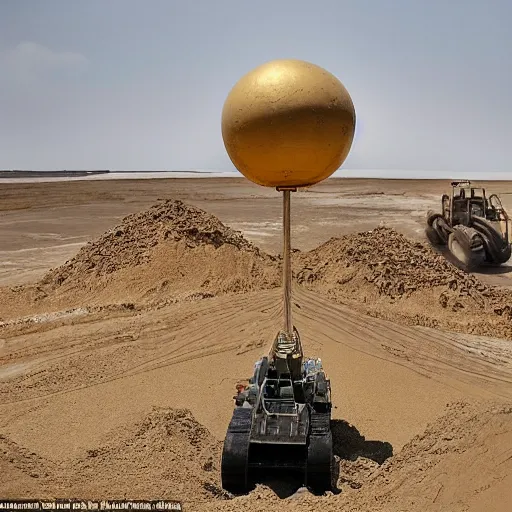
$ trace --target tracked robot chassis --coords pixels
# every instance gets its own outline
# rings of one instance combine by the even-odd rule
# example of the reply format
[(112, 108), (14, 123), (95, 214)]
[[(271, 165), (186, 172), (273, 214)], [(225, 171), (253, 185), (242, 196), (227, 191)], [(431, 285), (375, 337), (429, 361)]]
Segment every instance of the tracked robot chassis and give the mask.
[(327, 378), (319, 359), (307, 359), (303, 361), (299, 333), (294, 329), (291, 341), (284, 331), (279, 333), (275, 341), (271, 357), (265, 357), (256, 362), (254, 374), (246, 387), (239, 387), (234, 410), (224, 444), (221, 467), (222, 487), (233, 493), (241, 493), (250, 489), (253, 478), (260, 474), (262, 470), (279, 470), (284, 474), (297, 473), (301, 476), (302, 483), (314, 492), (322, 493), (332, 488), (333, 439), (330, 426), (331, 414), (330, 382)]

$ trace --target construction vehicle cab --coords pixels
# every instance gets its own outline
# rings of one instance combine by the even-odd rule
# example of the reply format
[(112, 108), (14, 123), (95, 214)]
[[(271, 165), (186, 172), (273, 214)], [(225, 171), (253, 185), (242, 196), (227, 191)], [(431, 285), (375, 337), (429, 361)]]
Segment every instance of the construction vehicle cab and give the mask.
[(449, 196), (443, 195), (443, 209), (445, 216), (453, 226), (459, 224), (469, 226), (472, 216), (475, 216), (487, 218), (489, 216), (496, 217), (489, 205), (489, 202), (486, 197), (484, 188), (479, 188), (471, 187), (470, 181), (456, 181), (451, 183), (452, 188), (451, 201)]

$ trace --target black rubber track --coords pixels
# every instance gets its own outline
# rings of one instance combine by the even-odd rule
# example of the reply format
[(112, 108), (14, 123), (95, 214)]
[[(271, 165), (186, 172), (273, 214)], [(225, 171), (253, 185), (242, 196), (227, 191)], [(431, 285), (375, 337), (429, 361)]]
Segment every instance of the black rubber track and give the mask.
[(332, 433), (330, 427), (330, 413), (320, 413), (313, 411), (311, 414), (311, 421), (307, 463), (306, 468), (306, 486), (316, 493), (321, 494), (332, 489), (333, 449), (333, 444)]
[(252, 423), (252, 409), (244, 408), (240, 407), (235, 409), (225, 439), (223, 449), (221, 467), (221, 475), (222, 487), (226, 490), (234, 494), (246, 492), (249, 488), (248, 475), (248, 465), (251, 425)]
[(435, 246), (441, 245), (445, 245), (445, 243), (438, 233), (433, 227), (429, 226), (427, 226), (426, 230), (425, 228), (425, 233), (430, 243)]

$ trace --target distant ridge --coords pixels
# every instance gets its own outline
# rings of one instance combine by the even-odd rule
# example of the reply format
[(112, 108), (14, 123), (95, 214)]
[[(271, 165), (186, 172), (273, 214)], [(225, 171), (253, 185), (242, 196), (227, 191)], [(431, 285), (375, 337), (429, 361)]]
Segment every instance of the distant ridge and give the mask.
[[(51, 171), (8, 169), (0, 169), (0, 179), (13, 179), (17, 180), (30, 179), (37, 179), (44, 182), (46, 178), (65, 180), (69, 178), (92, 178), (104, 175), (106, 179), (132, 179), (155, 178), (179, 178), (202, 177), (230, 177), (243, 178), (239, 171), (229, 170), (191, 169), (185, 170), (181, 169), (167, 170), (163, 169), (155, 170), (126, 170), (122, 169), (106, 170), (59, 170)], [(469, 171), (465, 172), (457, 171), (423, 171), (417, 170), (413, 171), (395, 170), (366, 170), (340, 169), (333, 173), (332, 178), (341, 178), (366, 180), (370, 179), (377, 180), (443, 180), (468, 179), (474, 181), (512, 181), (512, 171), (487, 171), (477, 172)]]
[(75, 171), (71, 170), (49, 171), (14, 170), (0, 170), (0, 178), (18, 178), (41, 177), (78, 177), (102, 174), (108, 174), (112, 171), (108, 170)]

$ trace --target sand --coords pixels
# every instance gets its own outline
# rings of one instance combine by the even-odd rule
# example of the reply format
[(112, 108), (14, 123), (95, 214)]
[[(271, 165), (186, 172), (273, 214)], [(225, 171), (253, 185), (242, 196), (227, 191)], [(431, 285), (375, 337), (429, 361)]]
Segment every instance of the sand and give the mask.
[[(307, 353), (321, 357), (332, 383), (337, 491), (316, 497), (287, 479), (263, 482), (245, 496), (234, 497), (221, 490), (219, 468), (222, 443), (232, 411), (235, 384), (250, 375), (254, 361), (266, 352), (281, 322), (280, 200), (276, 193), (239, 180), (204, 179), (198, 180), (143, 180), (4, 185), (0, 193), (0, 487), (0, 497), (171, 498), (183, 500), (188, 510), (292, 510), (453, 511), (508, 510), (512, 492), (512, 359), (511, 264), (467, 276), (427, 245), (421, 229), (426, 210), (436, 206), (447, 182), (332, 180), (292, 196), (294, 261), (293, 314)], [(488, 190), (507, 192), (507, 183), (488, 183)], [(512, 211), (511, 195), (504, 194), (503, 203)]]

